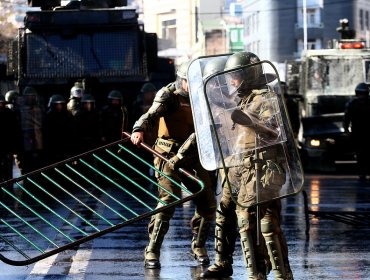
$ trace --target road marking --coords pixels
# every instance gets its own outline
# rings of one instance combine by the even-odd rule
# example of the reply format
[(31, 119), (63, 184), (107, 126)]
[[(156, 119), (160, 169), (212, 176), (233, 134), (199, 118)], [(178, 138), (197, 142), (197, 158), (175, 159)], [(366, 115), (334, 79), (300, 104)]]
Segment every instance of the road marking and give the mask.
[(31, 272), (30, 271), (30, 276), (27, 277), (26, 280), (33, 279), (32, 276), (33, 275), (47, 275), (47, 274), (54, 263), (58, 256), (58, 254), (56, 254), (44, 259), (37, 262), (36, 262)]
[(88, 248), (84, 249), (79, 249), (76, 254), (72, 257), (72, 263), (69, 271), (69, 275), (79, 274), (83, 274), (81, 276), (83, 277), (86, 272), (92, 252), (92, 248)]

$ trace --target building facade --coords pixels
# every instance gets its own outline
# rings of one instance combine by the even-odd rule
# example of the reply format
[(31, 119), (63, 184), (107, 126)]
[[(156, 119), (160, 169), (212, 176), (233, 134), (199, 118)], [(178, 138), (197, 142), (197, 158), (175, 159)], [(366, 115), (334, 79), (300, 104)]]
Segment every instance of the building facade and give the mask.
[[(290, 1), (268, 0), (256, 0), (252, 1), (243, 1), (243, 7), (244, 39), (245, 49), (258, 53), (261, 58), (279, 62), (295, 59), (299, 58), (301, 53), (304, 48), (304, 13), (303, 0)], [(339, 25), (339, 20), (345, 18), (349, 19), (350, 27), (356, 30), (356, 38), (367, 39), (369, 42), (370, 12), (370, 1), (366, 0), (350, 0), (346, 1), (330, 0), (306, 0), (307, 26), (307, 49), (317, 49), (326, 48), (333, 39), (339, 39), (340, 35), (336, 30)]]
[[(143, 0), (142, 18), (145, 24), (146, 31), (157, 33), (159, 40), (159, 52), (164, 56), (169, 56), (177, 59), (179, 63), (183, 60), (194, 58), (201, 55), (211, 55), (246, 50), (257, 53), (261, 58), (281, 63), (286, 61), (300, 58), (303, 48), (314, 49), (326, 48), (333, 39), (340, 39), (340, 35), (337, 31), (340, 19), (347, 18), (351, 28), (355, 29), (357, 38), (366, 39), (370, 46), (370, 0), (350, 0), (346, 1), (330, 0), (306, 0), (306, 10), (303, 6), (303, 0), (292, 0), (288, 1), (274, 0), (193, 0), (176, 1), (164, 0)], [(304, 9), (307, 15), (307, 37), (305, 42), (304, 15)]]
[(186, 0), (182, 1), (160, 0), (143, 0), (143, 19), (146, 31), (157, 33), (159, 40), (159, 53), (171, 57), (176, 58), (179, 64), (184, 60), (190, 59), (204, 54), (204, 50), (205, 46), (204, 41), (205, 36), (201, 29), (201, 22), (218, 18), (219, 19), (223, 0)]

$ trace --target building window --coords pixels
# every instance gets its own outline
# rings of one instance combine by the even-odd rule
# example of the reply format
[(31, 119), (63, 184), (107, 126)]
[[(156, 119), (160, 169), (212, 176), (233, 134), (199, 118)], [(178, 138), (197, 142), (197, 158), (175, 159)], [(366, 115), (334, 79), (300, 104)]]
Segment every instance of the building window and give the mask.
[(171, 46), (176, 46), (176, 19), (171, 19), (173, 20), (168, 20), (162, 21), (162, 38), (171, 41)]
[(363, 10), (361, 9), (360, 8), (359, 13), (360, 28), (360, 30), (364, 30), (364, 25)]
[(254, 34), (258, 33), (259, 26), (258, 17), (259, 14), (257, 13), (255, 13), (253, 17), (254, 18), (253, 25), (253, 33), (256, 33)]
[(310, 28), (310, 26), (315, 26), (316, 24), (316, 10), (314, 9), (307, 9), (307, 24)]
[(250, 21), (251, 23), (250, 18), (250, 16), (249, 16), (247, 17), (246, 17), (244, 21), (245, 31), (246, 36), (249, 36), (250, 34)]
[[(307, 19), (307, 26), (310, 27), (316, 27), (320, 26), (321, 17), (320, 12), (320, 8), (308, 8), (306, 9)], [(299, 27), (302, 27), (304, 22), (304, 11), (305, 10), (301, 9), (299, 14), (298, 15), (298, 23)]]

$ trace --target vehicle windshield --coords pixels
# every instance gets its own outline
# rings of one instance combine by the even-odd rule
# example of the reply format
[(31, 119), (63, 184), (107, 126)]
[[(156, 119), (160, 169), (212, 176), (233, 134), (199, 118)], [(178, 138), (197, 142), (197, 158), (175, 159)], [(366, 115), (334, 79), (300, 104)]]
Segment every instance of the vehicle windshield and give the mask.
[(325, 114), (340, 113), (344, 112), (345, 105), (354, 95), (354, 89), (358, 83), (363, 82), (363, 60), (361, 56), (357, 59), (352, 57), (348, 58), (331, 56), (330, 57), (320, 56), (315, 57), (309, 57), (307, 67), (308, 72), (307, 79), (307, 96), (306, 94), (309, 115), (320, 115)]
[(86, 77), (133, 76), (144, 75), (143, 70), (140, 66), (142, 58), (139, 49), (139, 33), (135, 30), (131, 31), (125, 30), (123, 31), (105, 31), (90, 33), (83, 33), (68, 37), (64, 37), (57, 33), (44, 34), (30, 33), (25, 33), (25, 42), (28, 46), (27, 51), (27, 61), (24, 76), (31, 78), (57, 78)]

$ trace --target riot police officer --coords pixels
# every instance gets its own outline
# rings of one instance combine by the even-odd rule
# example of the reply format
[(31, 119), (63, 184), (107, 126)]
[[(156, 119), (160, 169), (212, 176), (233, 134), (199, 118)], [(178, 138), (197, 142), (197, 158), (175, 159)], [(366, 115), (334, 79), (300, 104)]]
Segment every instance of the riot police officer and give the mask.
[(17, 149), (17, 144), (19, 135), (17, 130), (17, 121), (16, 116), (10, 109), (6, 107), (6, 102), (4, 96), (0, 94), (0, 126), (2, 130), (2, 134), (0, 138), (0, 180), (1, 182), (12, 179), (13, 175), (12, 169), (13, 167), (13, 154), (15, 154)]
[(75, 141), (74, 141), (77, 145), (77, 153), (81, 153), (97, 148), (100, 143), (101, 135), (101, 129), (100, 122), (99, 113), (96, 108), (95, 103), (95, 97), (89, 94), (84, 94), (81, 99), (81, 107), (80, 111), (75, 114), (73, 119), (74, 121)]
[[(274, 146), (258, 150), (258, 156), (256, 160), (254, 153), (244, 152), (241, 166), (233, 167), (220, 171), (223, 187), (222, 195), (216, 216), (215, 242), (216, 248), (216, 259), (214, 264), (201, 274), (201, 278), (218, 278), (229, 277), (234, 273), (232, 267), (235, 238), (235, 226), (238, 224), (244, 260), (246, 264), (249, 279), (265, 279), (272, 266), (275, 273), (276, 279), (293, 279), (288, 260), (288, 254), (286, 242), (280, 227), (280, 215), (281, 207), (280, 200), (275, 200), (256, 207), (256, 181), (261, 180), (258, 184), (262, 184), (267, 189), (279, 189), (285, 181), (286, 177), (284, 168), (281, 164), (284, 152)], [(225, 65), (225, 70), (238, 69), (225, 75), (232, 94), (236, 95), (235, 98), (238, 103), (239, 113), (248, 112), (250, 116), (254, 114), (268, 118), (270, 114), (262, 102), (263, 95), (267, 93), (266, 80), (263, 73), (262, 66), (258, 65), (247, 68), (240, 68), (259, 62), (259, 58), (255, 54), (248, 52), (239, 52), (230, 56)], [(237, 145), (236, 149), (244, 151), (256, 148), (256, 137), (258, 133), (268, 133), (256, 125), (246, 127), (240, 119), (238, 114), (232, 114), (232, 118), (235, 124), (236, 133), (238, 137), (236, 141)], [(232, 186), (240, 186), (237, 190), (232, 192), (226, 184), (226, 175)], [(258, 218), (261, 218), (261, 234), (257, 229)], [(257, 172), (262, 174), (257, 178)]]
[(68, 113), (66, 109), (66, 101), (64, 97), (58, 94), (55, 94), (50, 97), (48, 105), (48, 110), (45, 117), (44, 133), (45, 151), (46, 156), (49, 164), (57, 162), (67, 158), (72, 155), (72, 133), (73, 129), (71, 116)]
[[(178, 69), (176, 82), (172, 83), (158, 91), (155, 97), (152, 105), (147, 112), (139, 118), (134, 125), (131, 140), (133, 144), (138, 145), (143, 141), (145, 132), (151, 130), (159, 121), (158, 136), (155, 146), (155, 150), (170, 159), (168, 163), (157, 157), (154, 159), (154, 166), (168, 176), (157, 173), (156, 176), (159, 184), (165, 189), (177, 195), (180, 195), (178, 188), (174, 188), (172, 181), (167, 176), (190, 187), (193, 182), (181, 175), (177, 170), (178, 166), (191, 170), (196, 170), (198, 177), (205, 183), (205, 188), (201, 194), (194, 199), (196, 206), (196, 212), (191, 221), (191, 227), (193, 234), (193, 238), (191, 244), (193, 255), (200, 264), (209, 264), (209, 258), (205, 245), (211, 223), (215, 214), (216, 206), (216, 201), (211, 186), (211, 182), (209, 174), (200, 164), (195, 139), (194, 126), (190, 104), (187, 79), (187, 68), (190, 63), (182, 63)], [(174, 213), (175, 209), (169, 208), (153, 216), (148, 226), (149, 238), (149, 243), (145, 250), (145, 268), (160, 268), (160, 249), (164, 238), (169, 228), (169, 222)], [(162, 189), (159, 189), (159, 196), (161, 200), (171, 204), (174, 198)]]
[(37, 92), (33, 87), (28, 86), (23, 89), (22, 97), (23, 101), (20, 107), (20, 111), (23, 141), (23, 149), (22, 154), (19, 158), (19, 167), (22, 175), (24, 174), (42, 167), (43, 165), (43, 151), (44, 147), (43, 138), (44, 112), (43, 108), (40, 104), (39, 96)]
[(121, 92), (117, 90), (112, 90), (108, 95), (107, 100), (108, 98), (108, 104), (102, 109), (101, 114), (102, 139), (102, 143), (110, 143), (121, 139), (122, 131), (126, 131), (127, 128), (128, 118), (127, 108), (125, 107), (124, 102), (123, 96)]
[(360, 83), (356, 86), (355, 91), (356, 97), (346, 105), (344, 120), (344, 128), (346, 132), (350, 134), (355, 150), (358, 168), (359, 178), (361, 180), (365, 180), (367, 175), (369, 175), (370, 171), (370, 165), (369, 161), (370, 155), (370, 148), (368, 142), (368, 132), (370, 116), (370, 108), (369, 89), (369, 85), (365, 83)]
[(23, 140), (21, 122), (21, 117), (20, 110), (18, 102), (19, 94), (16, 90), (9, 90), (11, 91), (6, 92), (5, 96), (6, 106), (8, 108), (12, 111), (13, 116), (12, 119), (14, 119), (14, 123), (10, 133), (14, 135), (13, 142), (12, 146), (14, 147), (14, 155), (15, 162), (18, 168), (21, 164), (21, 157), (23, 149)]

